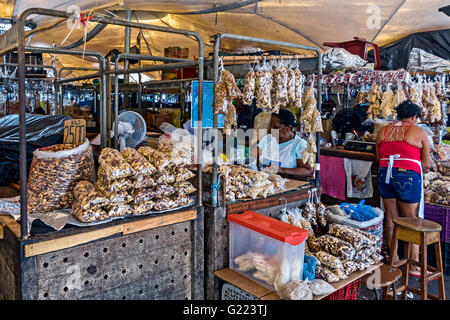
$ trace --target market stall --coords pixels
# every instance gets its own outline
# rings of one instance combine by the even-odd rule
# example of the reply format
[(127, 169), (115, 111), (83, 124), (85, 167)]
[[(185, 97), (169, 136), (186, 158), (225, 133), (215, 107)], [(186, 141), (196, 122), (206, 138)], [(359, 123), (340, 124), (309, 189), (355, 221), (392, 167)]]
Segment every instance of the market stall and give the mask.
[[(0, 277), (7, 285), (0, 288), (1, 297), (9, 299), (203, 299), (203, 212), (201, 188), (202, 174), (201, 162), (191, 171), (195, 156), (192, 152), (186, 157), (174, 156), (174, 141), (166, 140), (156, 149), (146, 146), (118, 150), (107, 147), (108, 110), (106, 106), (108, 91), (106, 72), (114, 74), (182, 67), (183, 64), (170, 63), (135, 69), (109, 70), (101, 53), (53, 48), (24, 47), (23, 23), (28, 15), (37, 14), (67, 19), (71, 15), (66, 12), (43, 9), (28, 9), (21, 16), (18, 25), (19, 38), (16, 43), (4, 50), (14, 50), (16, 45), (19, 52), (20, 162), (21, 168), (20, 197), (2, 200), (2, 212), (0, 234)], [(22, 57), (25, 51), (59, 54), (93, 56), (99, 60), (102, 146), (97, 167), (89, 141), (81, 134), (81, 144), (62, 144), (48, 146), (35, 151), (29, 174), (26, 169), (26, 138), (23, 63)], [(99, 15), (92, 18), (102, 23), (193, 36), (199, 45), (199, 52), (203, 51), (201, 37), (194, 32), (164, 28), (117, 19), (110, 19)], [(199, 66), (198, 83), (201, 90), (203, 78), (203, 56), (185, 63)], [(202, 102), (197, 107), (200, 120), (202, 115)], [(59, 83), (77, 81), (73, 77)]]
[[(253, 165), (245, 165), (246, 161), (235, 161), (233, 165), (229, 163), (220, 163), (219, 159), (221, 152), (217, 152), (211, 156), (216, 160), (207, 168), (204, 185), (205, 209), (205, 271), (206, 293), (207, 299), (220, 299), (220, 281), (213, 273), (229, 265), (229, 232), (227, 218), (228, 214), (239, 213), (249, 210), (255, 210), (262, 214), (269, 216), (278, 216), (281, 209), (294, 207), (306, 202), (312, 189), (319, 187), (318, 163), (319, 159), (319, 151), (316, 147), (318, 133), (310, 126), (314, 122), (312, 114), (321, 104), (321, 68), (321, 54), (317, 48), (304, 46), (295, 44), (229, 34), (219, 34), (215, 36), (213, 62), (214, 98), (214, 108), (213, 129), (219, 129), (219, 114), (225, 114), (223, 133), (226, 139), (236, 144), (236, 131), (232, 130), (237, 127), (237, 117), (235, 109), (231, 103), (234, 98), (242, 97), (245, 104), (251, 104), (254, 97), (258, 106), (270, 112), (276, 112), (289, 100), (293, 108), (300, 110), (304, 91), (307, 92), (303, 100), (305, 109), (311, 109), (311, 119), (299, 119), (303, 126), (309, 146), (307, 152), (311, 152), (309, 159), (311, 167), (316, 169), (315, 180), (303, 181), (288, 179), (275, 174), (269, 174), (259, 170)], [(236, 86), (234, 75), (228, 69), (233, 70), (233, 64), (228, 63), (225, 67), (219, 58), (220, 43), (224, 39), (236, 41), (240, 40), (255, 43), (261, 43), (288, 48), (300, 48), (318, 53), (316, 58), (309, 58), (309, 62), (303, 66), (312, 72), (310, 59), (318, 60), (315, 71), (319, 74), (317, 95), (312, 91), (303, 87), (304, 77), (300, 70), (302, 63), (290, 64), (299, 59), (292, 59), (286, 58), (286, 80), (288, 72), (292, 72), (291, 80), (296, 80), (292, 87), (289, 98), (287, 91), (284, 98), (284, 90), (288, 88), (287, 83), (279, 82), (282, 98), (271, 101), (270, 87), (261, 86), (262, 81), (251, 77), (257, 72), (246, 71), (245, 77), (242, 69), (236, 68), (245, 79), (245, 83), (242, 93)], [(250, 58), (259, 61), (262, 67), (271, 57)], [(267, 68), (264, 72), (262, 68), (260, 74), (272, 79), (271, 69)], [(226, 154), (232, 158), (234, 151)], [(283, 56), (276, 56), (281, 61)], [(317, 192), (320, 196), (320, 187)]]

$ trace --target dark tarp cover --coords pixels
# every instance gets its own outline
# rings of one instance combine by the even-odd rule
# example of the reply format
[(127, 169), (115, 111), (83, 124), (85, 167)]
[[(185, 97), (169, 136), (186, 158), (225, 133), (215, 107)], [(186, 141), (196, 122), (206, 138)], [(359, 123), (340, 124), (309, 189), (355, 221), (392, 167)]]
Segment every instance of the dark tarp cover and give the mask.
[[(431, 31), (412, 34), (393, 43), (383, 47), (380, 47), (381, 69), (384, 70), (396, 70), (402, 68), (406, 69), (408, 62), (410, 53), (413, 48), (422, 49), (427, 52), (444, 59), (450, 60), (450, 29), (442, 29), (444, 30)], [(374, 62), (373, 54), (373, 50), (370, 50), (368, 57), (368, 62)]]
[[(4, 186), (19, 180), (19, 114), (12, 114), (0, 118), (0, 185)], [(34, 150), (43, 147), (62, 143), (64, 131), (64, 121), (72, 118), (65, 116), (52, 116), (32, 114), (26, 114), (26, 121), (27, 161), (27, 169), (29, 169), (33, 155)]]

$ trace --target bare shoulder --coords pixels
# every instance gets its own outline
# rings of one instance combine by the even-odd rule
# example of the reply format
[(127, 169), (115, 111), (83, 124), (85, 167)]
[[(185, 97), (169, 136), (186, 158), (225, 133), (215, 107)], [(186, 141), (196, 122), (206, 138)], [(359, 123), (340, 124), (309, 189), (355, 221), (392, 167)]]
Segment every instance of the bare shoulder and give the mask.
[(388, 124), (384, 126), (380, 129), (379, 129), (376, 140), (382, 140), (382, 137), (383, 139), (385, 133), (389, 126), (391, 126), (391, 124)]
[(425, 130), (418, 126), (414, 125), (408, 130), (408, 133), (410, 133), (414, 135), (420, 135), (424, 137), (426, 137), (426, 133)]

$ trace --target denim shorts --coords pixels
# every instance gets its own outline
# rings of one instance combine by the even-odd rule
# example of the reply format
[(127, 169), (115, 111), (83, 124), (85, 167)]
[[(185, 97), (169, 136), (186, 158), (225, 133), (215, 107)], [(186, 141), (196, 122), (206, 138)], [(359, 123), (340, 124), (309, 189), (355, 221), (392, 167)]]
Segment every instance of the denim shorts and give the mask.
[(399, 171), (398, 168), (393, 168), (391, 178), (389, 184), (385, 183), (387, 167), (380, 167), (377, 176), (377, 180), (379, 192), (382, 198), (387, 199), (396, 199), (405, 203), (418, 203), (421, 199), (422, 182), (421, 175), (413, 170)]

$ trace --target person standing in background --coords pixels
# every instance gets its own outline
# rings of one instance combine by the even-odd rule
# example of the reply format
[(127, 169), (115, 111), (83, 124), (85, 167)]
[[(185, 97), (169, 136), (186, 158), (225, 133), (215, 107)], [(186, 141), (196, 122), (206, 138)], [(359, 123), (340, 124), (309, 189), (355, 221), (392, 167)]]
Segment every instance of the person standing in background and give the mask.
[[(378, 186), (385, 210), (384, 238), (389, 249), (393, 235), (393, 219), (399, 217), (418, 217), (423, 218), (423, 172), (427, 172), (432, 166), (430, 154), (430, 146), (426, 132), (421, 128), (415, 125), (420, 119), (420, 110), (417, 105), (408, 100), (397, 106), (398, 121), (381, 128), (376, 139), (377, 160), (379, 160), (379, 169), (377, 177)], [(419, 245), (412, 245), (409, 258), (419, 262)], [(420, 277), (420, 268), (416, 266), (411, 266), (409, 275)], [(394, 263), (398, 261), (398, 257), (394, 256)]]

